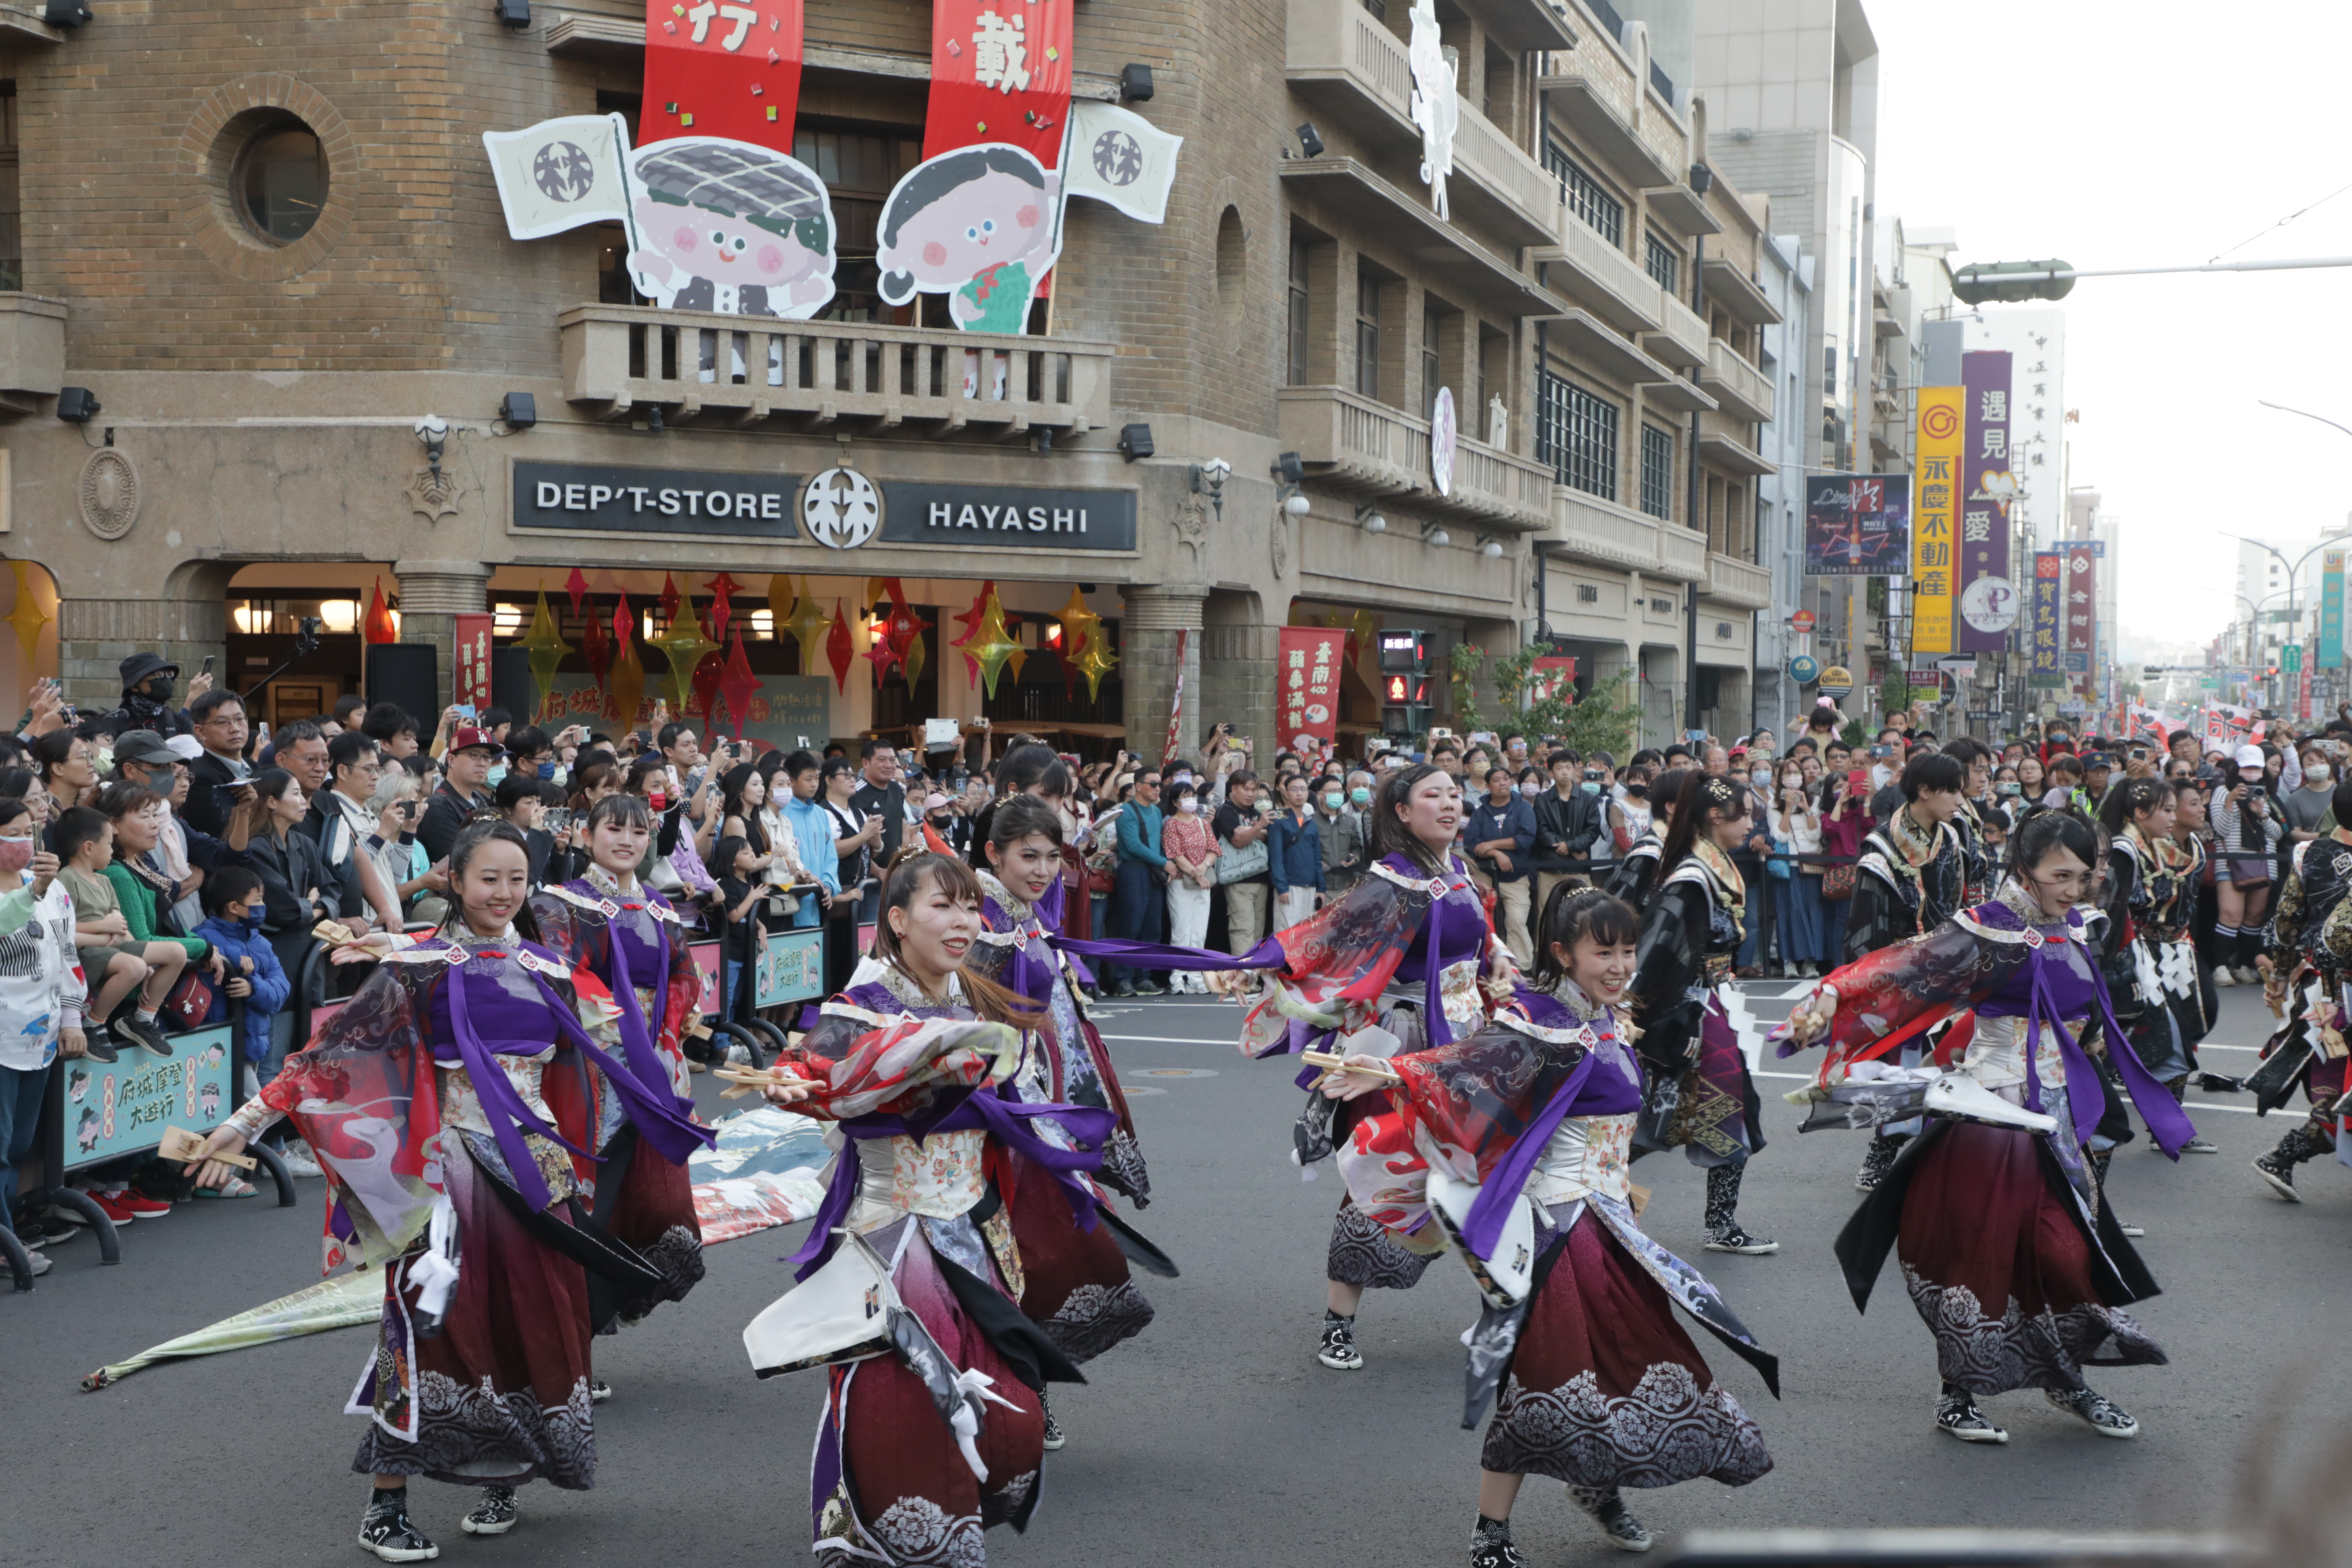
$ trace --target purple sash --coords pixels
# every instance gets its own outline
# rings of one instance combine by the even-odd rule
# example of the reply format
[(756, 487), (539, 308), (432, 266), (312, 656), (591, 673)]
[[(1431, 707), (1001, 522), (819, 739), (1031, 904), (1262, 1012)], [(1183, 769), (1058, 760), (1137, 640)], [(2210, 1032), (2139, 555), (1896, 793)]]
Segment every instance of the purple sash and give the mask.
[(1480, 1188), (1462, 1227), (1463, 1241), (1482, 1259), (1491, 1257), (1513, 1203), (1519, 1197), (1554, 1133), (1570, 1113), (1598, 1057), (1590, 1047), (1567, 1078), (1539, 1110)]
[[(617, 1025), (627, 1066), (647, 1089), (677, 1099), (680, 1106), (690, 1112), (693, 1103), (690, 1096), (676, 1096), (667, 1067), (655, 1041), (649, 1024), (638, 1000), (616, 915), (605, 921), (606, 945), (610, 956), (608, 982), (621, 1013)], [(666, 1017), (671, 954), (666, 923), (653, 911), (650, 890), (646, 890), (646, 908), (654, 927), (656, 955), (654, 990)], [(593, 892), (593, 885), (577, 883)]]
[[(2031, 992), (2023, 1015), (2028, 1024), (2025, 1060), (2027, 1109), (2043, 1111), (2037, 1060), (2040, 1034), (2045, 1020), (2054, 1031), (2070, 1085), (2068, 1102), (2078, 1142), (2086, 1149), (2104, 1111), (2104, 1095), (2074, 1092), (2074, 1086), (2095, 1087), (2101, 1081), (2086, 1053), (2063, 1023), (2058, 986), (2048, 970), (2056, 958), (2046, 945), (2037, 945), (2028, 957)], [(2180, 1107), (2141, 1064), (2116, 1018), (2105, 985), (2095, 983), (2074, 988), (2089, 992), (2104, 1025), (2109, 1059), (2116, 1065), (2134, 1104), (2161, 1149), (2173, 1159), (2195, 1130)], [(1989, 1002), (1976, 1009), (1983, 1016), (2019, 1016), (2012, 1007)], [(2063, 978), (2078, 979), (2068, 970)]]

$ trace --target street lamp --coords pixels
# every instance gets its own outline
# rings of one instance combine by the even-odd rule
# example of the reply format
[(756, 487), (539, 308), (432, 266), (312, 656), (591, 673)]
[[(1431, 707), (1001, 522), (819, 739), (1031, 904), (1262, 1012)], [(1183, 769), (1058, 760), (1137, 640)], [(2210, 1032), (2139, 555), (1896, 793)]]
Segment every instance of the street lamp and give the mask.
[(2261, 405), (2281, 411), (2294, 413), (2328, 425), (2348, 435), (2352, 435), (2352, 426), (2347, 426), (2338, 422), (2307, 411), (2257, 399)]

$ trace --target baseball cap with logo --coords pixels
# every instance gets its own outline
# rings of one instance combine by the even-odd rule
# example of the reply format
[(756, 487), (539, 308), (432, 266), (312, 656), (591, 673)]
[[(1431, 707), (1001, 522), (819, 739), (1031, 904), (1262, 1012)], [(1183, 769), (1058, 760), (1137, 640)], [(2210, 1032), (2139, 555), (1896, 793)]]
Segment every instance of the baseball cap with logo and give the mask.
[(505, 756), (505, 748), (488, 731), (473, 725), (460, 725), (455, 730), (449, 749), (452, 752), (472, 749), (485, 749), (499, 756)]

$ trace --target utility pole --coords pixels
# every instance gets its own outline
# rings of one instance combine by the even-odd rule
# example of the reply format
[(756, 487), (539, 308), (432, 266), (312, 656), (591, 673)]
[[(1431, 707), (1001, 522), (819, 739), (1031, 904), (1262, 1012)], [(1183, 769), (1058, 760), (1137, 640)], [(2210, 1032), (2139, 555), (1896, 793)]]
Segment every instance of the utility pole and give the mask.
[[(1701, 729), (1697, 660), (1699, 592), (1705, 582), (1708, 557), (1703, 477), (1699, 461), (1702, 414), (1695, 407), (1690, 416), (1688, 447), (1689, 521), (1699, 533), (1702, 548), (1701, 581), (1686, 585), (1684, 652), (1685, 669), (1685, 731)], [(1694, 237), (1692, 306), (1704, 331), (1707, 330), (1704, 284), (1704, 233)], [(1693, 164), (1686, 178), (1693, 194), (1703, 200), (1712, 185), (1712, 171), (1704, 163)], [(1689, 374), (1695, 384), (1699, 379), (1704, 365), (1693, 367)]]

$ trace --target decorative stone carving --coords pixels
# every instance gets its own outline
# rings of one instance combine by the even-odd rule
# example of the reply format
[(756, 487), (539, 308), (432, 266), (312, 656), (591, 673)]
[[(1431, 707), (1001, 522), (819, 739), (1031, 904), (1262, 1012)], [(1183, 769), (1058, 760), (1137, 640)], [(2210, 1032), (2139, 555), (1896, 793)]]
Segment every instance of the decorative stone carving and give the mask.
[(1204, 547), (1209, 529), (1207, 499), (1198, 493), (1187, 493), (1181, 498), (1171, 514), (1171, 522), (1181, 543), (1192, 548), (1196, 564), (1200, 551)]
[(1275, 576), (1278, 579), (1287, 576), (1289, 569), (1289, 543), (1290, 527), (1287, 515), (1277, 503), (1270, 529), (1270, 550), (1272, 569)]
[(412, 483), (404, 493), (416, 513), (436, 524), (443, 517), (457, 513), (466, 489), (449, 468), (424, 468), (414, 471)]
[(83, 523), (95, 537), (110, 542), (128, 535), (137, 521), (141, 505), (141, 481), (136, 468), (129, 456), (119, 448), (106, 447), (94, 451), (83, 468), (79, 487), (79, 504)]

